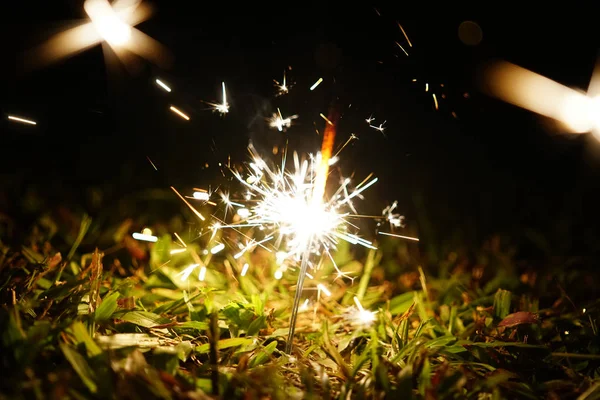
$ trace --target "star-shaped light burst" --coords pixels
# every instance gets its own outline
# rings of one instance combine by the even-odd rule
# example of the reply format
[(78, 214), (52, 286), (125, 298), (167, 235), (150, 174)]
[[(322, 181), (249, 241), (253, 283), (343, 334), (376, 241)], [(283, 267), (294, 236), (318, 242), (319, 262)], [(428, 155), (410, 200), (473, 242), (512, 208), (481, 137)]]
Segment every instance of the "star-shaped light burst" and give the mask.
[[(278, 261), (282, 264), (286, 262), (294, 263), (299, 262), (306, 252), (317, 255), (325, 254), (333, 262), (330, 252), (335, 249), (340, 240), (373, 248), (372, 243), (351, 232), (353, 226), (348, 220), (351, 215), (352, 200), (377, 181), (376, 177), (353, 189), (349, 189), (350, 179), (343, 179), (333, 196), (327, 199), (319, 197), (316, 178), (318, 166), (323, 162), (322, 154), (309, 155), (309, 159), (301, 161), (297, 153), (294, 153), (294, 172), (288, 171), (283, 168), (271, 169), (251, 145), (249, 149), (253, 160), (250, 164), (247, 176), (234, 172), (235, 176), (248, 190), (247, 217), (238, 224), (221, 226), (221, 228), (248, 226), (260, 227), (265, 233), (265, 237), (272, 241), (276, 249), (284, 249), (277, 254)], [(339, 275), (344, 273), (333, 263)]]
[[(397, 209), (398, 203), (396, 200), (391, 205), (387, 206), (383, 209), (382, 214), (385, 219), (385, 222), (389, 223), (391, 229), (404, 227), (404, 216), (394, 212)], [(382, 225), (380, 223), (378, 226)]]
[(226, 91), (225, 82), (222, 82), (222, 102), (220, 103), (207, 103), (212, 106), (213, 110), (218, 112), (222, 114), (225, 114), (229, 112), (229, 107), (230, 107), (227, 101), (227, 96)]
[(345, 315), (346, 319), (350, 324), (359, 329), (364, 328), (368, 328), (375, 322), (377, 318), (376, 316), (377, 312), (370, 311), (365, 309), (362, 305), (357, 296), (354, 296), (355, 307), (349, 307)]
[(293, 115), (289, 117), (283, 118), (281, 112), (278, 107), (277, 112), (277, 113), (272, 114), (274, 115), (269, 120), (269, 125), (270, 127), (277, 128), (280, 132), (287, 128), (291, 126), (292, 120), (298, 118), (298, 115)]
[(169, 61), (168, 53), (160, 43), (133, 27), (149, 18), (151, 13), (151, 9), (139, 0), (117, 0), (111, 3), (106, 0), (85, 0), (84, 9), (90, 20), (75, 27), (57, 34), (38, 47), (33, 49), (28, 55), (28, 61), (34, 66), (45, 65), (73, 55), (102, 42), (106, 42), (119, 58), (124, 59), (129, 52), (162, 65)]
[(283, 75), (283, 79), (281, 83), (274, 79), (275, 80), (273, 80), (277, 89), (277, 96), (280, 96), (288, 93), (292, 85), (288, 85), (286, 82), (286, 72), (284, 71)]

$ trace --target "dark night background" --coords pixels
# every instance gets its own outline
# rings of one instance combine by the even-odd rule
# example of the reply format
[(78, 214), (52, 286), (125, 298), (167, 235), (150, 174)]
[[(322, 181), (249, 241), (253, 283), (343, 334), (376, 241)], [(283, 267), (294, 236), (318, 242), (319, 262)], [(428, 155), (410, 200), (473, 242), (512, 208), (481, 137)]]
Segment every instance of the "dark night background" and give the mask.
[[(357, 179), (373, 171), (380, 180), (360, 206), (364, 213), (376, 213), (396, 198), (410, 230), (422, 236), (422, 245), (453, 240), (476, 244), (495, 233), (506, 234), (532, 257), (541, 252), (596, 258), (599, 247), (598, 210), (599, 144), (590, 136), (566, 137), (553, 122), (484, 95), (476, 84), (482, 67), (496, 58), (510, 61), (569, 86), (586, 90), (600, 46), (594, 10), (583, 2), (528, 11), (507, 4), (416, 8), (403, 3), (329, 2), (232, 3), (228, 2), (153, 2), (155, 14), (137, 27), (167, 47), (174, 57), (171, 67), (163, 70), (143, 60), (135, 72), (109, 63), (100, 45), (47, 67), (25, 72), (19, 62), (21, 53), (66, 26), (69, 21), (84, 18), (80, 1), (31, 1), (2, 6), (2, 73), (0, 174), (2, 191), (0, 207), (10, 214), (19, 208), (16, 200), (34, 186), (55, 204), (79, 198), (88, 186), (111, 185), (114, 200), (149, 187), (205, 187), (222, 176), (216, 164), (227, 159), (244, 162), (249, 138), (267, 151), (288, 139), (291, 150), (314, 151), (320, 144), (313, 122), (322, 130), (324, 122), (317, 116), (335, 102), (344, 112), (337, 139), (339, 145), (353, 132), (360, 138), (343, 153), (342, 167), (347, 174), (355, 170)], [(269, 117), (278, 106), (284, 114), (299, 114), (298, 123), (284, 134), (265, 127), (260, 118)], [(471, 20), (481, 27), (484, 40), (477, 46), (465, 46), (457, 36), (460, 23)], [(202, 101), (220, 100), (220, 81), (226, 81), (232, 111), (224, 117), (206, 110)], [(272, 79), (280, 79), (286, 66), (292, 67), (287, 76), (296, 83), (288, 95), (276, 99)], [(6, 114), (29, 116), (39, 123), (33, 127), (8, 122)], [(376, 125), (386, 119), (385, 137), (363, 121), (373, 113)], [(172, 103), (192, 116), (188, 123), (167, 110)], [(437, 92), (441, 110), (434, 110), (431, 93), (424, 92), (425, 81)], [(157, 76), (172, 85), (173, 93), (165, 93), (153, 83)], [(395, 21), (400, 21), (414, 46), (409, 48)], [(314, 91), (307, 90), (320, 76), (326, 80)], [(407, 58), (394, 42), (399, 40), (411, 55)], [(145, 156), (157, 163), (160, 172), (153, 171)]]

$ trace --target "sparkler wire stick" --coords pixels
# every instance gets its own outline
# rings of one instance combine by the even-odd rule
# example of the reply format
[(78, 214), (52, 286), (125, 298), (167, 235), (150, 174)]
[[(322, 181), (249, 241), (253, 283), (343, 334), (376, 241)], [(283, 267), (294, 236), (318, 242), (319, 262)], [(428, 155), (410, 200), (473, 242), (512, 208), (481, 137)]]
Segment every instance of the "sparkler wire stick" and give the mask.
[(294, 297), (294, 301), (292, 309), (292, 314), (290, 320), (290, 324), (288, 337), (285, 350), (287, 354), (291, 354), (296, 324), (304, 280), (306, 276), (309, 263), (310, 249), (312, 245), (312, 241), (310, 241), (302, 257), (301, 265), (296, 288), (296, 292)]
[[(331, 157), (334, 143), (335, 142), (336, 126), (338, 114), (334, 107), (332, 108), (328, 120), (332, 122), (326, 125), (322, 144), (320, 164), (316, 173), (314, 190), (311, 201), (314, 205), (323, 201), (329, 168), (329, 161)], [(302, 256), (300, 270), (298, 278), (290, 322), (288, 338), (286, 345), (286, 353), (291, 354), (297, 318), (303, 286), (309, 264), (310, 250), (312, 246), (313, 238), (311, 238)]]

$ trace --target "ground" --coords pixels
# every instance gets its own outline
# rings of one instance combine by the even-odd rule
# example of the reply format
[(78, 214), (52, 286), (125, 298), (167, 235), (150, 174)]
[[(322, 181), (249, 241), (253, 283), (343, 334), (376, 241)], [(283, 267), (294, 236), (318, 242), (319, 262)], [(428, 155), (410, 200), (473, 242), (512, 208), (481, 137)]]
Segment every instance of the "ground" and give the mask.
[[(523, 259), (508, 237), (494, 235), (477, 248), (438, 249), (434, 254), (429, 246), (390, 238), (379, 241), (378, 250), (364, 251), (343, 244), (335, 255), (339, 267), (353, 279), (337, 278), (330, 262), (325, 262), (313, 277), (326, 284), (331, 296), (311, 290), (315, 285), (308, 281), (305, 298), (309, 300), (299, 317), (292, 353), (285, 352), (296, 275), (292, 270), (275, 280), (276, 257), (260, 248), (248, 256), (247, 274), (228, 249), (210, 258), (203, 281), (195, 270), (185, 282), (178, 273), (206, 248), (202, 240), (193, 241), (192, 215), (181, 209), (165, 222), (158, 222), (123, 199), (110, 210), (89, 216), (73, 205), (48, 206), (42, 197), (26, 196), (19, 211), (0, 215), (1, 359), (0, 398), (165, 398), (169, 399), (240, 398), (351, 398), (498, 399), (503, 398), (600, 399), (600, 344), (596, 322), (599, 310), (595, 296), (594, 275), (571, 258)], [(159, 238), (155, 244), (133, 240), (130, 234), (148, 225)], [(180, 248), (172, 232), (185, 232), (190, 248), (177, 255), (169, 251)], [(370, 324), (358, 318), (355, 296), (374, 319)]]

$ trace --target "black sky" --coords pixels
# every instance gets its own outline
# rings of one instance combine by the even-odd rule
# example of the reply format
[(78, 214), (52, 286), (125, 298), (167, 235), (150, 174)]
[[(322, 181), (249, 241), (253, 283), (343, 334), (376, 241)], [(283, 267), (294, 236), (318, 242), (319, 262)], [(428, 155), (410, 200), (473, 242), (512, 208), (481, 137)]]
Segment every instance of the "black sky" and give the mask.
[[(337, 143), (354, 133), (361, 138), (344, 152), (343, 168), (361, 177), (372, 171), (381, 179), (369, 196), (375, 209), (397, 198), (410, 220), (417, 221), (420, 204), (450, 232), (453, 225), (473, 224), (484, 233), (533, 226), (550, 231), (553, 222), (564, 217), (574, 232), (596, 231), (590, 222), (596, 217), (599, 162), (594, 154), (600, 145), (586, 136), (566, 137), (552, 122), (481, 94), (476, 82), (482, 66), (496, 58), (510, 61), (569, 86), (586, 89), (599, 48), (596, 15), (589, 2), (577, 2), (528, 10), (509, 4), (466, 6), (409, 5), (361, 2), (312, 2), (248, 3), (155, 1), (153, 17), (137, 27), (166, 46), (174, 57), (170, 68), (164, 69), (142, 61), (134, 72), (107, 63), (106, 53), (98, 46), (43, 69), (27, 72), (19, 62), (21, 53), (76, 19), (84, 18), (80, 1), (33, 1), (2, 5), (2, 34), (6, 44), (2, 63), (1, 134), (3, 151), (0, 169), (7, 188), (17, 175), (25, 183), (55, 181), (73, 187), (118, 179), (129, 190), (148, 186), (199, 185), (219, 178), (217, 163), (228, 157), (243, 162), (248, 139), (265, 149), (286, 142), (298, 151), (312, 151), (320, 145), (313, 123), (322, 131), (323, 121), (317, 116), (334, 104), (344, 112)], [(300, 114), (297, 125), (284, 134), (265, 128), (262, 120), (278, 108), (288, 114)], [(482, 28), (483, 40), (478, 46), (467, 46), (458, 39), (458, 28), (462, 21), (474, 21)], [(232, 109), (224, 118), (207, 110), (201, 101), (219, 100), (221, 80), (226, 82)], [(275, 98), (272, 79), (279, 79), (286, 67), (295, 85), (287, 96)], [(40, 122), (36, 127), (20, 126), (5, 120), (9, 113), (29, 116)], [(172, 103), (189, 113), (193, 119), (186, 123), (167, 110)], [(376, 124), (386, 120), (385, 136), (369, 127), (363, 120), (373, 114)], [(175, 91), (167, 95), (152, 83), (157, 76), (170, 83)], [(440, 111), (434, 110), (431, 92), (425, 92), (425, 82), (440, 96)], [(414, 47), (408, 46), (396, 23), (401, 22)], [(312, 92), (307, 89), (321, 76), (324, 84)], [(160, 167), (160, 173), (151, 170), (146, 155)], [(409, 58), (395, 45), (396, 40), (408, 50)]]

